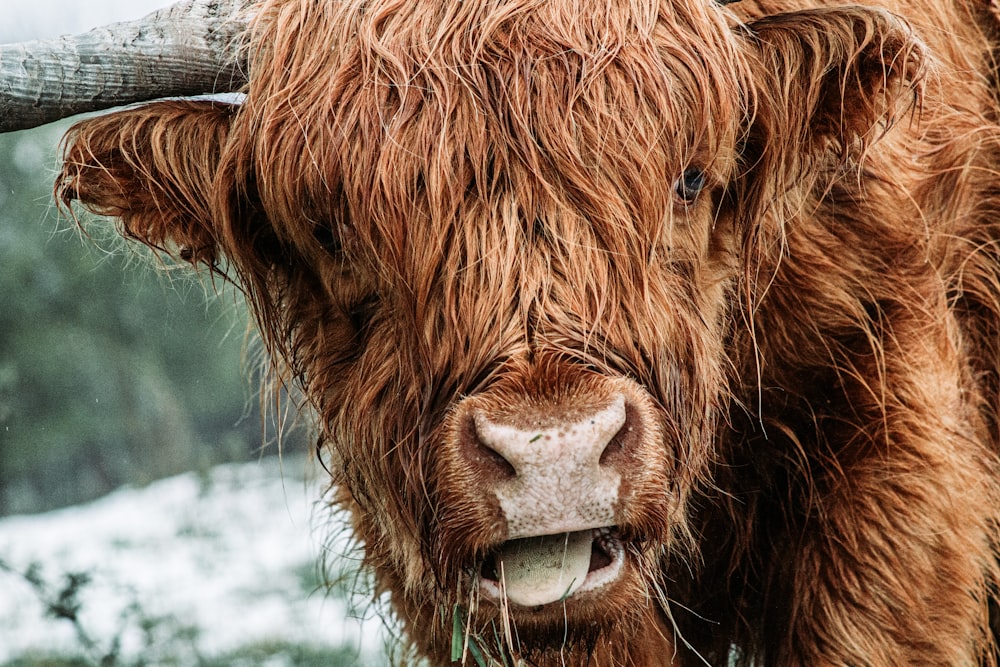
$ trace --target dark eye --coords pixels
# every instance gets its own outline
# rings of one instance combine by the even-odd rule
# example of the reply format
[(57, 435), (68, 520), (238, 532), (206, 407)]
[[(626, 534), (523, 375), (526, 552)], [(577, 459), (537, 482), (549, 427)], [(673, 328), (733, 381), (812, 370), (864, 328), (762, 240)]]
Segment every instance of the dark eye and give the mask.
[(342, 244), (341, 240), (337, 234), (335, 234), (331, 226), (326, 224), (317, 224), (313, 229), (313, 234), (318, 243), (329, 253), (333, 255), (339, 254), (342, 249)]
[(684, 171), (681, 177), (676, 180), (674, 184), (674, 192), (679, 201), (686, 205), (693, 204), (706, 185), (707, 180), (705, 174), (702, 170), (695, 168), (689, 168)]

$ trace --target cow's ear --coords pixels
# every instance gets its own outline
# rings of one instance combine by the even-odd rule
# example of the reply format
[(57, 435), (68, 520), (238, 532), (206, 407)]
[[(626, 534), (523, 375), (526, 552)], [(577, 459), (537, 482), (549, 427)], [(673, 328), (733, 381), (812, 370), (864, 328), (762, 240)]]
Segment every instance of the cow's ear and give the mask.
[(193, 263), (202, 262), (214, 266), (219, 250), (212, 212), (213, 188), (222, 149), (227, 139), (235, 106), (210, 101), (171, 101), (159, 102), (82, 121), (69, 130), (64, 143), (63, 166), (56, 183), (57, 198), (67, 206), (75, 200), (94, 213), (119, 218), (123, 235)]
[(750, 135), (751, 147), (764, 155), (750, 156), (793, 171), (820, 156), (844, 158), (878, 138), (886, 128), (916, 108), (926, 59), (922, 45), (905, 22), (884, 10), (859, 7), (845, 7), (791, 12), (762, 18), (747, 24), (749, 45), (758, 65), (754, 131)]

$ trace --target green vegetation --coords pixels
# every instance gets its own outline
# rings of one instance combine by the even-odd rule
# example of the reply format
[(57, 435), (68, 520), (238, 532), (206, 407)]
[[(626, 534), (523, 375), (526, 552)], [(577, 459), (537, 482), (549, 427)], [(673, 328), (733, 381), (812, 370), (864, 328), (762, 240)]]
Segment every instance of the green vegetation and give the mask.
[(0, 136), (0, 501), (0, 515), (43, 510), (88, 500), (126, 483), (141, 484), (182, 471), (260, 455), (261, 427), (255, 391), (242, 376), (247, 317), (234, 290), (207, 276), (192, 279), (190, 271), (165, 265), (134, 245), (114, 240), (110, 220), (89, 220), (82, 235), (74, 222), (58, 212), (51, 198), (57, 147), (66, 123)]

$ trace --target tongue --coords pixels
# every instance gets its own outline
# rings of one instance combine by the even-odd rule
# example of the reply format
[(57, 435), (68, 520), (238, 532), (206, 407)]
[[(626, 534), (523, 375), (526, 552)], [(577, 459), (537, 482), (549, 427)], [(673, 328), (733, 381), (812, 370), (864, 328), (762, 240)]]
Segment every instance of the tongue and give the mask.
[(503, 545), (497, 558), (502, 568), (503, 583), (508, 601), (523, 606), (536, 606), (558, 601), (573, 594), (583, 583), (589, 571), (593, 539), (593, 530), (513, 540)]

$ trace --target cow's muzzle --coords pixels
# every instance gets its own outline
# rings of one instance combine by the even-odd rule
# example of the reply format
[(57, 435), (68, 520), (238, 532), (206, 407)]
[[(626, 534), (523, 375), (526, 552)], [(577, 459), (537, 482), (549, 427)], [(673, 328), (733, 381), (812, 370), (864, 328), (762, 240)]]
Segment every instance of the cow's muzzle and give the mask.
[[(485, 557), (477, 568), (480, 591), (488, 598), (503, 599), (522, 607), (538, 607), (600, 590), (621, 579), (627, 568), (627, 550), (620, 524), (633, 514), (627, 506), (634, 498), (635, 482), (662, 468), (663, 451), (656, 443), (658, 430), (649, 423), (651, 410), (638, 391), (619, 391), (621, 384), (608, 384), (600, 392), (590, 392), (578, 401), (531, 398), (495, 409), (490, 402), (470, 399), (457, 410), (456, 440), (452, 445), (448, 472), (452, 500), (471, 515), (491, 515), (494, 539), (486, 539)], [(470, 531), (477, 522), (452, 515), (456, 523), (467, 520)]]

